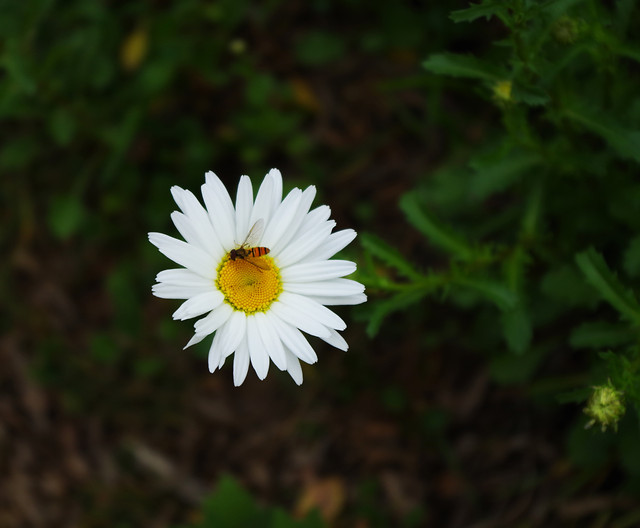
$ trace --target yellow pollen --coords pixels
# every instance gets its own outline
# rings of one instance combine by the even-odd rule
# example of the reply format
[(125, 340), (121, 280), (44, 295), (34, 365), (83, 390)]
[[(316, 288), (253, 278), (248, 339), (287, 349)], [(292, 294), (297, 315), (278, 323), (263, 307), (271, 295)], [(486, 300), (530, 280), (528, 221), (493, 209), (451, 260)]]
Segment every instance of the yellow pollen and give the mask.
[[(231, 260), (227, 257), (223, 260), (218, 272), (216, 285), (225, 297), (225, 301), (231, 305), (235, 310), (250, 314), (260, 311), (267, 311), (272, 303), (276, 300), (282, 290), (282, 286), (279, 271), (271, 257), (265, 256), (253, 259), (252, 258)], [(258, 264), (254, 264), (257, 260)]]

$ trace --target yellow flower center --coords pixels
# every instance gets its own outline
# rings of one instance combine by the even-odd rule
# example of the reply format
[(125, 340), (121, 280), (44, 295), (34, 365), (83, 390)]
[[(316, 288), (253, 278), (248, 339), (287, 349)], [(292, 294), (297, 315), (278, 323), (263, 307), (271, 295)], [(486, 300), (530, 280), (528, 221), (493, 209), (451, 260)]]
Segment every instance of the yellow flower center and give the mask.
[(225, 301), (231, 305), (235, 310), (250, 314), (260, 311), (266, 311), (277, 298), (282, 290), (282, 285), (278, 269), (271, 257), (265, 256), (254, 259), (250, 258), (245, 259), (239, 258), (232, 260), (227, 256), (223, 261), (219, 269), (216, 285), (225, 297)]

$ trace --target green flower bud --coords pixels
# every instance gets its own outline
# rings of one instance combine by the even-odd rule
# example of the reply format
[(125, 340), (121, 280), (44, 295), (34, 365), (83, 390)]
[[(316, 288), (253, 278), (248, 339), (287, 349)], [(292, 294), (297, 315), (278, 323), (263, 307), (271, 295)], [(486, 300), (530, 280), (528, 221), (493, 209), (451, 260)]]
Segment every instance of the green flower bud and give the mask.
[(572, 18), (565, 15), (559, 18), (554, 24), (552, 30), (554, 36), (557, 41), (563, 44), (571, 44), (575, 42), (586, 29), (584, 21)]
[(609, 380), (606, 385), (593, 387), (593, 392), (584, 411), (591, 419), (586, 426), (587, 428), (599, 423), (603, 432), (610, 426), (617, 432), (617, 424), (626, 411), (624, 401), (624, 393), (616, 389)]

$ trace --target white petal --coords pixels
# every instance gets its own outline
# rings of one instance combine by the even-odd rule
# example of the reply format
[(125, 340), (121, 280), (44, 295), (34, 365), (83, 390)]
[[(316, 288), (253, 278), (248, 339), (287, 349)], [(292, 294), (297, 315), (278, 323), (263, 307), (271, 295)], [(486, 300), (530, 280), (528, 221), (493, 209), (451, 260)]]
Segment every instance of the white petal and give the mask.
[(338, 260), (329, 260), (327, 261), (298, 263), (286, 268), (281, 269), (281, 275), (284, 283), (297, 282), (314, 282), (338, 278), (353, 273), (356, 269), (356, 264), (350, 261)]
[(197, 247), (182, 241), (161, 233), (149, 233), (149, 240), (153, 244), (166, 256), (175, 262), (185, 267), (206, 278), (213, 278), (216, 274), (216, 263), (208, 253)]
[(301, 226), (302, 229), (307, 229), (317, 224), (320, 224), (329, 219), (331, 212), (330, 206), (325, 205), (321, 205), (310, 211), (305, 217)]
[(281, 172), (277, 169), (271, 169), (267, 176), (271, 178), (273, 182), (272, 201), (271, 210), (272, 214), (275, 211), (282, 201), (283, 184), (282, 179)]
[(262, 239), (264, 245), (272, 250), (278, 241), (284, 234), (286, 230), (291, 228), (291, 222), (296, 212), (301, 199), (302, 193), (300, 189), (294, 188), (285, 198), (276, 210), (266, 227)]
[(192, 225), (199, 243), (198, 245), (207, 251), (217, 259), (221, 258), (224, 251), (216, 234), (211, 223), (209, 215), (194, 194), (177, 186), (173, 186), (171, 189), (172, 196), (186, 217)]
[(356, 232), (352, 229), (345, 229), (331, 234), (326, 242), (308, 255), (303, 259), (307, 262), (326, 260), (332, 257), (344, 248), (356, 238)]
[(173, 269), (163, 270), (157, 274), (156, 279), (159, 282), (166, 283), (178, 286), (199, 286), (210, 287), (212, 283), (210, 279), (205, 278), (185, 268), (177, 268)]
[(188, 218), (183, 214), (177, 211), (173, 211), (170, 216), (177, 230), (187, 243), (197, 246), (204, 250), (205, 248), (200, 245), (196, 232)]
[(202, 335), (203, 337), (211, 334), (225, 324), (232, 314), (234, 310), (228, 303), (222, 303), (205, 317), (195, 322), (194, 326), (196, 335)]
[(203, 339), (207, 337), (208, 334), (194, 334), (187, 344), (183, 347), (183, 351), (184, 350), (195, 344), (200, 343)]
[(223, 364), (226, 357), (232, 354), (236, 349), (241, 341), (245, 338), (246, 328), (246, 316), (244, 312), (234, 311), (224, 325), (218, 329), (214, 337), (209, 353), (208, 361), (210, 373)]
[(241, 341), (236, 350), (234, 356), (233, 373), (235, 386), (240, 386), (244, 381), (248, 372), (249, 360), (249, 351), (246, 338)]
[(354, 305), (361, 304), (367, 301), (367, 297), (365, 293), (346, 296), (307, 296), (310, 298), (323, 305), (333, 306), (342, 305)]
[(229, 251), (234, 247), (235, 241), (235, 211), (229, 195), (226, 189), (220, 180), (211, 172), (206, 173), (206, 183), (202, 185), (201, 189), (202, 195), (210, 217), (212, 225), (219, 239), (224, 251)]
[(223, 303), (211, 312), (205, 317), (195, 322), (194, 326), (195, 330), (195, 333), (184, 348), (185, 349), (193, 345), (202, 341), (206, 337), (214, 332), (223, 325), (224, 325), (234, 311), (228, 304)]
[(272, 312), (267, 313), (268, 321), (277, 332), (284, 345), (299, 358), (307, 363), (311, 364), (317, 362), (317, 355), (302, 333), (296, 328), (283, 321)]
[(298, 242), (292, 242), (288, 245), (278, 254), (277, 252), (273, 255), (277, 257), (278, 264), (282, 267), (287, 267), (301, 260), (313, 250), (325, 242), (335, 226), (335, 222), (332, 221), (321, 224), (314, 229), (310, 229), (305, 232), (303, 236), (299, 237)]
[[(312, 319), (329, 328), (340, 330), (346, 329), (346, 323), (336, 314), (321, 304), (310, 298), (297, 294), (284, 291), (280, 295), (277, 302), (273, 304), (281, 303), (291, 309), (291, 311), (297, 314), (301, 314)], [(328, 331), (323, 335), (328, 335)], [(316, 335), (321, 336), (317, 334), (311, 334)]]
[(324, 336), (328, 336), (330, 332), (328, 328), (310, 315), (299, 311), (292, 307), (278, 300), (271, 305), (270, 311), (287, 323), (302, 330), (307, 333), (319, 337)]
[(301, 366), (298, 358), (289, 350), (285, 348), (286, 354), (287, 366), (287, 370), (290, 375), (294, 381), (297, 385), (301, 385), (303, 381), (303, 376)]
[[(265, 222), (265, 225), (269, 223), (272, 214), (276, 207), (274, 204), (274, 195), (276, 188), (275, 176), (272, 171), (266, 175), (258, 190), (253, 208), (251, 214), (249, 225), (251, 226), (258, 220), (262, 218)], [(277, 198), (277, 203), (280, 204), (282, 183), (280, 177), (280, 194)]]
[(337, 278), (332, 280), (312, 282), (302, 282), (284, 283), (283, 286), (284, 291), (305, 295), (334, 296), (347, 296), (359, 294), (364, 292), (364, 285), (358, 282), (348, 279)]
[(182, 304), (173, 314), (173, 319), (180, 320), (184, 320), (199, 316), (203, 314), (211, 311), (218, 307), (223, 302), (224, 298), (223, 294), (217, 290), (213, 290), (208, 292), (202, 293), (191, 298)]
[(207, 291), (210, 290), (210, 283), (208, 286), (194, 285), (178, 285), (166, 283), (160, 283), (152, 285), (152, 293), (157, 297), (167, 299), (188, 299)]
[(288, 242), (292, 240), (301, 227), (304, 219), (308, 212), (316, 194), (316, 190), (315, 186), (310, 186), (303, 191), (295, 212), (289, 222), (289, 225), (285, 227), (284, 231), (277, 241), (270, 246), (269, 246), (276, 256), (287, 246)]
[(241, 176), (237, 191), (235, 213), (235, 241), (240, 244), (242, 243), (248, 232), (250, 227), (249, 223), (253, 206), (253, 192), (250, 178), (247, 176)]
[(348, 344), (340, 334), (336, 331), (332, 329), (331, 334), (328, 338), (321, 338), (326, 342), (331, 345), (341, 350), (346, 351), (348, 350)]
[(275, 330), (270, 325), (266, 314), (259, 312), (253, 316), (259, 333), (266, 350), (274, 363), (280, 370), (286, 369), (287, 362), (283, 345), (280, 338)]
[(288, 245), (301, 243), (306, 237), (308, 232), (317, 229), (328, 221), (330, 216), (331, 211), (329, 207), (325, 205), (323, 205), (316, 208), (305, 215), (300, 225), (299, 229), (297, 229), (294, 237)]
[(262, 380), (267, 376), (269, 365), (269, 356), (262, 340), (258, 329), (256, 323), (255, 317), (248, 316), (247, 318), (247, 341), (251, 363), (259, 379)]

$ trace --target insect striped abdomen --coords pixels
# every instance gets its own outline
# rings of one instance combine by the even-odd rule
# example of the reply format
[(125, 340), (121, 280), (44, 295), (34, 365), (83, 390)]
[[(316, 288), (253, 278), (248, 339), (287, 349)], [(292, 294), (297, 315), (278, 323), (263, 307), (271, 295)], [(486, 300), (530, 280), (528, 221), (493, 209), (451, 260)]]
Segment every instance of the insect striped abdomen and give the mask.
[(250, 253), (252, 257), (260, 257), (265, 255), (269, 253), (271, 249), (264, 247), (254, 247), (249, 249)]

